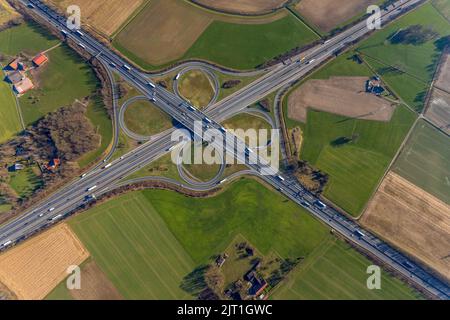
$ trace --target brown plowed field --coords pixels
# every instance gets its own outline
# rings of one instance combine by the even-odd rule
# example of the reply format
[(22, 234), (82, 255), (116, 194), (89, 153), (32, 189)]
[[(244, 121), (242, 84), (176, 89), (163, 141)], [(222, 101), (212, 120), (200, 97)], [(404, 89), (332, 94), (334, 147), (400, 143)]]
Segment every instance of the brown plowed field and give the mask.
[(197, 3), (204, 6), (221, 12), (225, 12), (241, 14), (248, 14), (252, 15), (263, 14), (271, 12), (275, 9), (282, 7), (288, 0), (236, 0), (232, 1), (226, 0), (191, 0), (192, 2)]
[(45, 298), (47, 294), (67, 276), (66, 269), (72, 265), (80, 265), (89, 255), (88, 251), (84, 248), (82, 244), (66, 224), (61, 224), (35, 237), (0, 255), (0, 281), (16, 294), (19, 299), (38, 300)]
[(395, 173), (389, 172), (361, 219), (361, 223), (377, 233), (385, 239), (423, 262), (450, 280), (450, 206), (421, 189)]
[(291, 119), (303, 122), (306, 122), (307, 112), (308, 108), (337, 114), (349, 117), (369, 120), (388, 121), (390, 120), (395, 109), (395, 105), (383, 98), (365, 92), (365, 83), (368, 77), (332, 77), (327, 80), (310, 80), (290, 94), (288, 102), (288, 115)]
[(362, 12), (365, 12), (368, 6), (375, 2), (372, 0), (347, 0), (343, 1), (329, 0), (301, 0), (296, 8), (303, 17), (323, 31), (326, 32), (330, 31), (339, 25), (344, 23)]
[(145, 0), (65, 0), (45, 0), (55, 5), (65, 12), (69, 5), (78, 5), (81, 9), (81, 13), (82, 21), (92, 26), (102, 33), (109, 36), (115, 32), (122, 24), (126, 22), (129, 17), (143, 4)]
[(83, 265), (81, 273), (81, 290), (71, 290), (70, 293), (74, 299), (79, 300), (119, 300), (123, 299), (118, 291), (111, 282), (97, 265), (94, 261), (90, 261), (84, 265)]

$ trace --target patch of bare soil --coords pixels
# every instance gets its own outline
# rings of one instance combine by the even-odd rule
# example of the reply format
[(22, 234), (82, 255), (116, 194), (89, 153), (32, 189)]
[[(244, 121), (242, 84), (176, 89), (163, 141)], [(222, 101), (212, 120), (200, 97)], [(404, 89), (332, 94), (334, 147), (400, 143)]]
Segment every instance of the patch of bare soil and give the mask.
[(97, 265), (94, 261), (90, 261), (83, 266), (81, 274), (81, 290), (71, 290), (70, 293), (74, 299), (79, 300), (122, 300), (123, 298), (121, 295), (111, 282)]
[(431, 195), (395, 173), (390, 172), (385, 179), (366, 210), (361, 219), (361, 223), (378, 234), (382, 237), (421, 261), (448, 279), (450, 279), (450, 206)]
[(297, 89), (289, 96), (288, 105), (288, 115), (291, 119), (303, 122), (306, 122), (307, 114), (307, 109), (310, 108), (349, 117), (369, 120), (386, 121), (390, 120), (395, 109), (395, 104), (381, 97), (365, 92), (366, 77), (332, 77), (327, 80), (310, 80)]
[(329, 0), (301, 0), (296, 8), (300, 13), (303, 16), (321, 30), (325, 32), (330, 31), (339, 25), (344, 23), (362, 12), (365, 12), (367, 8), (370, 4), (374, 4), (374, 0), (347, 0), (343, 1)]

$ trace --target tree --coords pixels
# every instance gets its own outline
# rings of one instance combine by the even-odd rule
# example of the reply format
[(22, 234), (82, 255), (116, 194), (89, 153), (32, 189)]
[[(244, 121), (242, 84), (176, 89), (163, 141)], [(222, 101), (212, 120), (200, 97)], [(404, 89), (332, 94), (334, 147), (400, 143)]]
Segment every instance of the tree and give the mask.
[(401, 30), (394, 34), (390, 41), (393, 45), (394, 44), (420, 45), (435, 38), (440, 35), (430, 27), (425, 27), (421, 25), (413, 25), (403, 30)]

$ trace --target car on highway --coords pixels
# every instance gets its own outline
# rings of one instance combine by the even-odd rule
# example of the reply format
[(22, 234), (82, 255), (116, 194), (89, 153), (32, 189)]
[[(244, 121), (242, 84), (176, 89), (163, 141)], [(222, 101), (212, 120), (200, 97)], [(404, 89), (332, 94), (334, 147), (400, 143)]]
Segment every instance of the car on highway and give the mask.
[(51, 212), (55, 210), (55, 209), (56, 208), (52, 207), (48, 209), (48, 212)]

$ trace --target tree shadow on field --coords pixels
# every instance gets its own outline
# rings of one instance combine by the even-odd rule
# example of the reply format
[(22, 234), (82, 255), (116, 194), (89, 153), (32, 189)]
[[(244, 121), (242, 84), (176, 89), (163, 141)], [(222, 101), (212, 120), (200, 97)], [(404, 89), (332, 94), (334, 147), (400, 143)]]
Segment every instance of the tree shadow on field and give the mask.
[(190, 294), (195, 296), (200, 294), (204, 290), (208, 287), (205, 280), (205, 273), (208, 268), (208, 264), (199, 266), (190, 273), (184, 277), (180, 286), (181, 289)]

